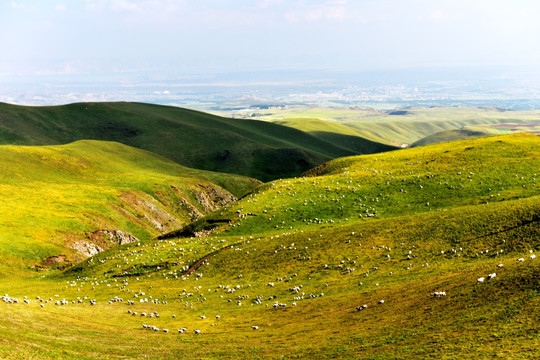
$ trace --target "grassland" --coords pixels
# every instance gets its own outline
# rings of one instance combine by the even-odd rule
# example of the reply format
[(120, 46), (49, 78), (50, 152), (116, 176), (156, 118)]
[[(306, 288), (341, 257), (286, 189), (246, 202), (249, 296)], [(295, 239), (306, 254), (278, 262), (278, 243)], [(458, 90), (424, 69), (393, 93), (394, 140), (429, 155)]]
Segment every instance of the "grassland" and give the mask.
[(390, 146), (355, 138), (353, 148), (344, 147), (329, 141), (292, 128), (261, 121), (232, 119), (181, 108), (138, 103), (80, 103), (62, 106), (42, 107), (29, 107), (0, 104), (0, 144), (31, 145), (47, 145), (62, 144), (85, 139), (113, 141), (154, 152), (185, 166), (193, 168), (244, 175), (264, 181), (295, 176), (325, 162), (338, 157), (392, 150)]
[[(374, 141), (399, 146), (416, 142), (428, 136), (450, 130), (468, 130), (491, 134), (507, 134), (515, 132), (527, 132), (539, 134), (540, 130), (540, 112), (536, 110), (529, 110), (511, 111), (493, 107), (446, 107), (412, 108), (389, 111), (379, 111), (371, 109), (345, 108), (314, 108), (301, 106), (288, 108), (273, 108), (265, 110), (258, 110), (254, 118), (270, 121), (302, 130), (311, 134), (324, 133), (333, 133), (357, 136)], [(457, 140), (457, 137), (450, 136), (440, 139), (446, 141)]]
[[(44, 277), (3, 281), (1, 291), (21, 300), (19, 304), (0, 303), (0, 357), (8, 359), (81, 359), (264, 358), (359, 358), (380, 359), (457, 358), (461, 359), (496, 358), (526, 359), (539, 357), (540, 261), (531, 257), (540, 249), (540, 190), (536, 184), (540, 162), (540, 139), (535, 135), (517, 134), (505, 136), (487, 137), (364, 156), (337, 159), (300, 177), (270, 182), (257, 188), (253, 193), (199, 220), (190, 230), (216, 225), (215, 232), (205, 237), (179, 237), (172, 233), (166, 238), (122, 245), (86, 260), (64, 272), (52, 272)], [(443, 290), (447, 296), (435, 297), (430, 294)], [(156, 326), (160, 331), (146, 330), (143, 325)], [(69, 304), (53, 305), (64, 298)], [(187, 331), (181, 334), (176, 330), (186, 327)]]
[(106, 248), (112, 245), (103, 239), (99, 242), (94, 232), (99, 230), (120, 231), (130, 234), (141, 240), (148, 240), (159, 234), (179, 227), (243, 195), (257, 185), (257, 181), (239, 176), (213, 173), (186, 168), (154, 154), (116, 143), (93, 141), (81, 141), (66, 145), (44, 147), (34, 146), (0, 146), (0, 195), (2, 202), (0, 209), (0, 253), (3, 258), (1, 275), (20, 274), (25, 268), (43, 265), (42, 261), (48, 257), (58, 255), (66, 255), (70, 261), (81, 260), (80, 255), (74, 248), (86, 247), (90, 243)]

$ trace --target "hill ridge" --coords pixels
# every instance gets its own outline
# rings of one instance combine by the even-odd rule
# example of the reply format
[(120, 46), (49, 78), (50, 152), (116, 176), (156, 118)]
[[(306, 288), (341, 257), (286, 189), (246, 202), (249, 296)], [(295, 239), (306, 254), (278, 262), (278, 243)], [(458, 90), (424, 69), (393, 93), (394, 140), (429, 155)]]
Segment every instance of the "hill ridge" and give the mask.
[[(295, 176), (315, 166), (337, 157), (358, 154), (358, 148), (350, 149), (290, 127), (262, 121), (231, 119), (192, 110), (160, 105), (124, 102), (109, 102), (105, 103), (77, 103), (57, 106), (29, 107), (0, 103), (0, 144), (33, 145), (51, 145), (71, 142), (82, 139), (90, 139), (121, 142), (127, 145), (151, 151), (164, 156), (180, 164), (193, 168), (244, 175), (264, 181)], [(395, 148), (365, 140), (366, 145), (361, 150), (367, 152), (378, 152)], [(357, 142), (365, 141), (358, 137)]]

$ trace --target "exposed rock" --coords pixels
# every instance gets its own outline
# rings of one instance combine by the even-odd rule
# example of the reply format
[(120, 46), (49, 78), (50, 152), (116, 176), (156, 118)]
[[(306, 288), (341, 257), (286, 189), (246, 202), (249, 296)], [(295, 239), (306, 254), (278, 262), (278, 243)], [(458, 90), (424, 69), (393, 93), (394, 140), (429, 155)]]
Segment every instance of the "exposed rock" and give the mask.
[(107, 248), (114, 246), (126, 244), (136, 242), (140, 240), (128, 233), (120, 230), (98, 230), (93, 232), (89, 235), (89, 239), (96, 243), (102, 243), (104, 242), (108, 244)]
[[(170, 202), (168, 207), (161, 203), (160, 200), (141, 192), (124, 192), (118, 197), (125, 205), (122, 210), (124, 213), (129, 214), (135, 218), (140, 224), (154, 232), (156, 231), (160, 233), (173, 230), (183, 224), (174, 216), (169, 213), (170, 209)], [(160, 198), (165, 201), (166, 197), (161, 194)]]
[(74, 249), (78, 251), (88, 257), (95, 255), (100, 252), (106, 249), (104, 249), (92, 243), (82, 240), (78, 240), (80, 241), (73, 242), (71, 246)]
[(204, 216), (200, 211), (185, 199), (181, 198), (183, 199), (180, 199), (180, 203), (181, 207), (185, 209), (189, 216), (192, 222)]
[(88, 235), (86, 240), (77, 240), (72, 243), (71, 247), (88, 257), (95, 255), (100, 252), (116, 246), (140, 241), (139, 239), (128, 233), (120, 230), (97, 230)]
[(216, 187), (199, 185), (200, 190), (192, 189), (192, 190), (195, 195), (197, 200), (201, 205), (205, 213), (209, 213), (218, 209), (236, 200), (234, 196), (222, 188)]

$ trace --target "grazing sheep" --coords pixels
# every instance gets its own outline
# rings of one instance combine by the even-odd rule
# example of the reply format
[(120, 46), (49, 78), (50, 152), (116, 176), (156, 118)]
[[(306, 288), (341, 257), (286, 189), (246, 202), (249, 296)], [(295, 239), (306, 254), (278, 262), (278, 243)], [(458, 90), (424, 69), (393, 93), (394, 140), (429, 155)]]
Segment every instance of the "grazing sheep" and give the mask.
[(491, 273), (493, 274), (489, 274), (487, 278), (488, 280), (496, 277), (496, 273)]
[(476, 280), (479, 282), (484, 282), (485, 278), (484, 280), (484, 277), (481, 277)]
[(201, 334), (201, 330), (195, 329), (194, 332), (196, 335), (200, 335)]
[(356, 308), (357, 311), (362, 311), (366, 309), (367, 309), (368, 306), (365, 304), (363, 305), (362, 305)]
[(517, 261), (519, 262), (523, 262), (524, 260), (524, 258), (518, 258)]
[(260, 328), (257, 326), (253, 325), (252, 328), (253, 330), (257, 330)]
[(530, 259), (533, 260), (537, 257), (535, 256), (537, 255), (533, 254), (531, 256), (530, 254)]
[(385, 301), (383, 300), (381, 300), (377, 303), (380, 304), (384, 304)]

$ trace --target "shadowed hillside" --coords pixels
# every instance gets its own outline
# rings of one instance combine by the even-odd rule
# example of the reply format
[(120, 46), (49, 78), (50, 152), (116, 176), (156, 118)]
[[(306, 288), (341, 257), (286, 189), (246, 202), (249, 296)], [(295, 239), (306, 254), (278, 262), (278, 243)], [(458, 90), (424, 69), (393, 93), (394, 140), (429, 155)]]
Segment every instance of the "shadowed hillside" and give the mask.
[(362, 146), (357, 145), (364, 140), (360, 138), (351, 140), (352, 146), (343, 147), (333, 142), (340, 139), (317, 137), (292, 128), (262, 121), (230, 119), (195, 111), (173, 107), (136, 103), (80, 103), (62, 106), (46, 107), (26, 107), (4, 104), (0, 104), (0, 144), (39, 145), (62, 144), (83, 139), (89, 139), (113, 141), (154, 152), (183, 165), (200, 169), (245, 175), (264, 181), (280, 178), (297, 176), (315, 166), (338, 157), (392, 150), (391, 146), (368, 142)]

